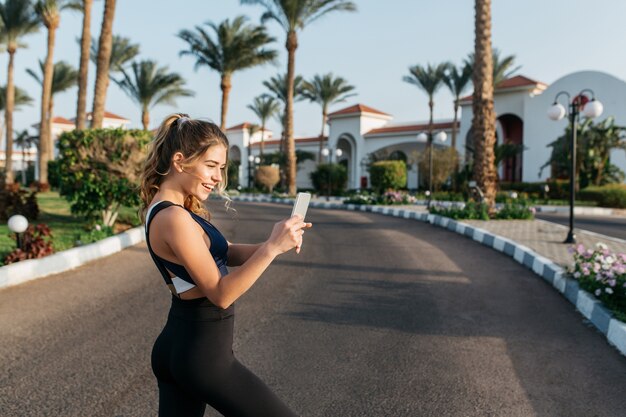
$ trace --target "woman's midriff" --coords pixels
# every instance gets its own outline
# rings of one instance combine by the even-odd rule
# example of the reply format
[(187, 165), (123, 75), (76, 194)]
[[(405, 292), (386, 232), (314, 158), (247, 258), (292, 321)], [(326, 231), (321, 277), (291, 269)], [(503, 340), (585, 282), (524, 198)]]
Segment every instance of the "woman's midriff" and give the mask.
[(206, 297), (202, 292), (200, 288), (199, 287), (195, 287), (191, 289), (180, 294), (180, 298), (184, 300), (188, 300), (197, 298)]

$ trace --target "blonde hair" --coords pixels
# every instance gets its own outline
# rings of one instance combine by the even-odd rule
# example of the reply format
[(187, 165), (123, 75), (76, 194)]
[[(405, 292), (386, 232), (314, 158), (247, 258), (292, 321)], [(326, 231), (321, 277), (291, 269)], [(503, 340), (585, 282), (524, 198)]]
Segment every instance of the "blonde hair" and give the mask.
[[(141, 176), (140, 195), (142, 202), (140, 213), (141, 220), (145, 223), (145, 216), (150, 203), (158, 191), (163, 180), (170, 173), (173, 155), (177, 152), (181, 152), (186, 159), (180, 164), (184, 167), (189, 167), (212, 146), (221, 145), (226, 148), (226, 160), (228, 164), (229, 143), (227, 138), (217, 125), (208, 121), (197, 119), (191, 119), (187, 114), (177, 113), (166, 117), (159, 127), (149, 147), (148, 154), (144, 164)], [(201, 201), (191, 195), (184, 200), (184, 207), (193, 212), (210, 220), (210, 214)], [(228, 179), (227, 168), (222, 168), (222, 182), (218, 183), (215, 189), (220, 196), (226, 199), (225, 207), (228, 211), (232, 202), (226, 191)]]

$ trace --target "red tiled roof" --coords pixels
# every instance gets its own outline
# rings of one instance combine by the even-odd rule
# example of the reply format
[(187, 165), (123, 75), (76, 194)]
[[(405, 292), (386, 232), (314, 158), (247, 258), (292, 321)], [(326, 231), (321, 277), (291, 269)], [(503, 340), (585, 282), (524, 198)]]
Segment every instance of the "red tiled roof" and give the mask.
[[(399, 133), (428, 131), (428, 123), (423, 123), (421, 124), (404, 125), (396, 126), (392, 126), (373, 129), (365, 133), (364, 136), (370, 136), (382, 134)], [(433, 129), (437, 130), (446, 129), (452, 129), (454, 125), (452, 121), (448, 122), (433, 123)], [(457, 122), (456, 127), (458, 130), (459, 122)]]
[[(318, 142), (318, 144), (320, 140), (319, 136), (315, 137), (299, 138), (294, 138), (295, 143), (303, 143)], [(276, 145), (280, 144), (280, 139), (278, 140), (264, 140), (264, 145)], [(261, 143), (262, 142), (258, 141), (251, 144), (251, 147), (260, 147)], [(325, 135), (324, 140), (325, 141), (328, 139)]]
[(546, 86), (546, 84), (531, 79), (522, 75), (518, 75), (504, 80), (499, 83), (496, 87), (496, 89), (502, 89), (519, 87), (526, 86)]
[[(105, 111), (104, 114), (104, 118), (114, 119), (125, 120), (127, 121), (128, 119), (107, 111)], [(87, 120), (91, 120), (92, 116), (92, 112), (87, 112), (86, 115)]]
[(71, 121), (65, 118), (58, 116), (56, 116), (52, 118), (51, 122), (55, 124), (63, 124), (74, 125), (74, 122)]
[(387, 116), (391, 116), (388, 114), (380, 111), (368, 106), (361, 104), (357, 104), (328, 114), (328, 117), (339, 115), (351, 114), (370, 113), (382, 115)]
[[(495, 88), (496, 91), (505, 89), (522, 87), (526, 86), (530, 87), (535, 86), (533, 87), (544, 88), (548, 86), (544, 83), (533, 80), (527, 77), (520, 75), (503, 80)], [(471, 102), (473, 98), (473, 95), (468, 95), (459, 99), (462, 102)]]
[[(247, 122), (245, 122), (228, 128), (226, 128), (226, 131), (234, 131), (247, 129), (249, 127), (253, 125), (254, 124)], [(265, 131), (267, 132), (270, 130), (266, 128)], [(259, 125), (259, 131), (261, 130)]]

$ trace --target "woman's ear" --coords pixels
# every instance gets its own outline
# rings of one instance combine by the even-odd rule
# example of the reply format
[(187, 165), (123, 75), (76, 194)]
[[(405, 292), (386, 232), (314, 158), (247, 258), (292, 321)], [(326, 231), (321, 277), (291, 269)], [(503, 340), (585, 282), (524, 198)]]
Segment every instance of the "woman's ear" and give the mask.
[(181, 164), (184, 159), (184, 157), (182, 153), (181, 152), (177, 152), (173, 155), (172, 160), (172, 164), (177, 172), (182, 173), (183, 171)]

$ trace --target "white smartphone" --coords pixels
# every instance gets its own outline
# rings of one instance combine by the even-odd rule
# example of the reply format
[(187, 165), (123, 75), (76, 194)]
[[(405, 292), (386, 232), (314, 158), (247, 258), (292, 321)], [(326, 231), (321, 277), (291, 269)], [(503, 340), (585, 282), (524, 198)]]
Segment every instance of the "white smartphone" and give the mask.
[(293, 207), (291, 216), (298, 214), (302, 216), (304, 221), (304, 219), (307, 211), (311, 196), (311, 194), (306, 192), (299, 192), (296, 197), (296, 199)]

